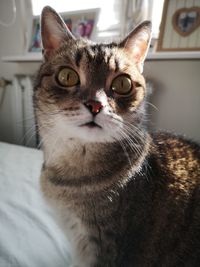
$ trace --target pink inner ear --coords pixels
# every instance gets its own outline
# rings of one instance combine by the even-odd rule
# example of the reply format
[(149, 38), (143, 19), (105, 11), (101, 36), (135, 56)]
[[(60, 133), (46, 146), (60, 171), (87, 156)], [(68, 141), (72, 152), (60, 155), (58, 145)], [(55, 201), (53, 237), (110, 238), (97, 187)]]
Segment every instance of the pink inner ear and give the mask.
[[(57, 49), (60, 45), (61, 39), (62, 39), (64, 35), (64, 31), (61, 24), (63, 22), (59, 22), (57, 16), (54, 15), (56, 14), (48, 13), (45, 15), (43, 15), (42, 20), (42, 38), (43, 46), (45, 50), (50, 50)], [(63, 26), (64, 28), (64, 25)]]
[(138, 40), (140, 41), (136, 41), (136, 42), (133, 46), (133, 55), (135, 59), (136, 62), (139, 63), (144, 60), (145, 56), (146, 56), (147, 48), (148, 45), (146, 41), (142, 40)]
[(58, 40), (55, 36), (51, 35), (50, 37), (49, 35), (49, 49), (57, 49), (60, 45), (60, 40)]
[(64, 40), (66, 41), (71, 40), (76, 38), (71, 34), (71, 33), (60, 16), (52, 9), (49, 7), (45, 7), (43, 10), (42, 14), (41, 23), (41, 34), (43, 47), (44, 51), (44, 55), (48, 55), (52, 53), (52, 51), (58, 49)]
[(140, 48), (136, 46), (135, 48), (134, 46), (133, 53), (133, 54), (135, 62), (139, 63), (140, 62), (142, 58), (141, 57), (141, 49)]
[(46, 35), (44, 40), (43, 38), (43, 44), (44, 50), (53, 50), (59, 48), (60, 44), (60, 39), (56, 38), (58, 37), (53, 35), (54, 34), (48, 33), (46, 31)]
[(128, 50), (128, 51), (132, 56), (133, 57), (135, 62), (139, 64), (139, 63), (143, 63), (144, 59), (145, 59), (149, 44), (150, 36), (150, 32), (146, 31), (147, 30), (140, 29), (140, 31), (136, 32), (134, 32), (128, 37), (124, 46), (124, 48)]
[(52, 51), (58, 48), (59, 46), (59, 41), (52, 35), (46, 33), (47, 37), (46, 35), (47, 38), (43, 44), (44, 49), (43, 52), (44, 57), (47, 58), (51, 55)]

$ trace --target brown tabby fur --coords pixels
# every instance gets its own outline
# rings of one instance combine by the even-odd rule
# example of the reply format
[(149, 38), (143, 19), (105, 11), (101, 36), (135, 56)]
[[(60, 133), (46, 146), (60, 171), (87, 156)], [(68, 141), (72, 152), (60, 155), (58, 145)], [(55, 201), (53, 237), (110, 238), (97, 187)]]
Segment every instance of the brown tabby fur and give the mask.
[[(83, 263), (77, 266), (100, 267), (159, 267), (200, 266), (200, 147), (194, 143), (168, 133), (158, 133), (150, 134), (145, 129), (145, 117), (144, 110), (146, 91), (144, 78), (126, 50), (122, 49), (127, 40), (119, 44), (115, 43), (108, 44), (95, 44), (79, 39), (66, 38), (58, 48), (50, 50), (43, 35), (44, 54), (45, 60), (38, 73), (34, 94), (34, 101), (38, 127), (43, 142), (44, 156), (44, 164), (41, 177), (42, 190), (48, 200), (57, 210), (61, 210), (61, 218), (67, 213), (76, 217), (75, 222), (70, 224), (69, 230), (80, 235), (78, 239), (77, 249), (82, 257)], [(135, 126), (131, 142), (123, 141), (123, 145), (117, 140), (106, 142), (85, 142), (72, 137), (64, 139), (65, 133), (57, 131), (51, 132), (61, 113), (65, 119), (80, 116), (80, 103), (88, 99), (94, 98), (99, 88), (104, 88), (106, 93), (111, 112), (118, 114)], [(128, 97), (113, 97), (108, 89), (111, 80), (119, 73), (129, 73), (134, 83), (134, 92)], [(59, 71), (60, 66), (70, 65), (78, 72), (83, 82), (76, 90), (69, 90), (59, 87), (54, 75)], [(46, 17), (50, 15), (60, 24), (59, 16), (51, 9), (47, 7), (43, 12), (43, 25)], [(86, 258), (93, 254), (91, 262), (85, 263)], [(84, 230), (87, 234), (81, 235), (80, 224)], [(52, 143), (57, 137), (58, 143), (53, 147)], [(66, 224), (70, 217), (63, 219)], [(137, 150), (133, 147), (137, 143)]]

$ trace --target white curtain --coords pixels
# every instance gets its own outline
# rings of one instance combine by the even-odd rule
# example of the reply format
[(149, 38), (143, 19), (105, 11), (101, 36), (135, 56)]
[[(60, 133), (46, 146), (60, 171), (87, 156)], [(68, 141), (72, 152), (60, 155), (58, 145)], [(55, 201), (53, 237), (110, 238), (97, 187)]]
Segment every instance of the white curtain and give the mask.
[(123, 24), (121, 28), (120, 35), (123, 36), (129, 32), (137, 25), (143, 21), (146, 20), (151, 20), (152, 14), (153, 0), (127, 0), (123, 1), (120, 1), (124, 3), (121, 10), (122, 10), (123, 14), (122, 13), (122, 18), (124, 18)]
[[(107, 22), (107, 27), (103, 28), (104, 29), (99, 28), (98, 34), (99, 40), (108, 39), (109, 37), (117, 39), (114, 37), (122, 38), (136, 26), (136, 25), (145, 20), (151, 20), (152, 18), (152, 11), (154, 0), (114, 0), (112, 10), (109, 10), (110, 12), (110, 18), (112, 14), (115, 18), (115, 23), (113, 24), (109, 24), (109, 15), (106, 16), (107, 20), (106, 21), (104, 16), (100, 16), (100, 26), (102, 20), (105, 24), (105, 21)], [(108, 7), (104, 6), (104, 7), (101, 11), (102, 15), (106, 10), (108, 13)]]
[(39, 15), (43, 6), (46, 5), (50, 5), (54, 8), (59, 12), (65, 12), (73, 10), (93, 8), (100, 8), (99, 19), (97, 25), (97, 41), (108, 41), (111, 39), (121, 38), (135, 26), (142, 21), (146, 19), (151, 19), (152, 3), (156, 0), (92, 0), (74, 0), (67, 3), (66, 0), (61, 0), (57, 1), (51, 0), (28, 0), (32, 2), (34, 15)]

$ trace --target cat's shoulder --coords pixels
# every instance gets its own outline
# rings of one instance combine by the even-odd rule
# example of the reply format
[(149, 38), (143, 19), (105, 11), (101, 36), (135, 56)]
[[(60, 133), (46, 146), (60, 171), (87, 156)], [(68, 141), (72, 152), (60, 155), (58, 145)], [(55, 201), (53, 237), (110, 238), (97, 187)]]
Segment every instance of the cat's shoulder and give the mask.
[(194, 175), (200, 177), (200, 145), (195, 142), (188, 139), (182, 136), (174, 134), (167, 132), (157, 132), (152, 134), (153, 147), (153, 151), (154, 157), (156, 157), (160, 164), (162, 164), (164, 170), (165, 169), (170, 170), (177, 173), (178, 175), (183, 176), (181, 175), (188, 176), (192, 176)]
[(197, 151), (195, 152), (200, 153), (200, 144), (181, 135), (175, 134), (170, 132), (158, 131), (160, 132), (155, 132), (151, 134), (152, 139), (154, 144), (160, 148), (161, 149), (166, 150), (171, 149), (176, 152), (180, 152), (186, 149), (188, 149), (192, 151)]

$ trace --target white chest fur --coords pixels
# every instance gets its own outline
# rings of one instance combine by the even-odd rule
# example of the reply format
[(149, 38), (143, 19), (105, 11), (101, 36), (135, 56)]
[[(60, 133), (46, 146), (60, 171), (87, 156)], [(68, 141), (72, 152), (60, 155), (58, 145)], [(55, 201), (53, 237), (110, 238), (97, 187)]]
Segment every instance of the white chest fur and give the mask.
[(96, 249), (95, 245), (91, 242), (89, 238), (90, 234), (79, 218), (71, 211), (67, 207), (66, 205), (62, 205), (53, 203), (53, 207), (54, 207), (57, 218), (65, 234), (69, 240), (71, 247), (72, 265), (69, 266), (72, 267), (88, 267), (92, 266), (95, 261)]
[(64, 235), (66, 236), (70, 243), (72, 261), (72, 265), (69, 267), (92, 267), (95, 263), (97, 252), (97, 248), (91, 237), (92, 235), (92, 230), (85, 226), (85, 225), (75, 211), (78, 209), (73, 206), (74, 200), (67, 198), (71, 194), (71, 190), (66, 194), (66, 188), (62, 186), (55, 185), (50, 181), (49, 177), (51, 177), (51, 171), (43, 171), (41, 175), (41, 188), (44, 194), (44, 196), (47, 202), (52, 208), (55, 215), (55, 219), (60, 225)]

